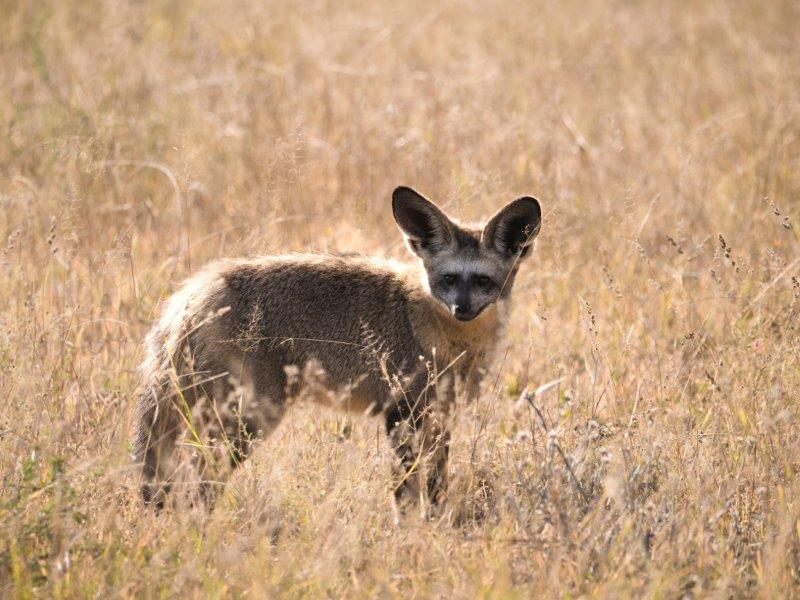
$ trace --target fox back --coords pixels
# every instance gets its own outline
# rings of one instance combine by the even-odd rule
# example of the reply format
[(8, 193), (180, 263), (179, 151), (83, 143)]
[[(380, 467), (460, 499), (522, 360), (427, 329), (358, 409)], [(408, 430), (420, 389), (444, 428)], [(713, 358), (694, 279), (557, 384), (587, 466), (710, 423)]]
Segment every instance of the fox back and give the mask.
[[(490, 351), (501, 335), (516, 272), (540, 226), (539, 202), (525, 197), (506, 206), (482, 228), (463, 227), (450, 219), (433, 204), (409, 188), (399, 188), (393, 194), (392, 211), (409, 247), (421, 260), (414, 266), (352, 254), (293, 254), (214, 262), (190, 278), (167, 302), (160, 319), (146, 339), (142, 389), (137, 406), (134, 445), (137, 459), (142, 463), (144, 501), (161, 506), (172, 483), (191, 470), (204, 498), (215, 478), (246, 458), (256, 440), (269, 434), (280, 421), (291, 398), (301, 398), (373, 415), (382, 414), (400, 460), (398, 498), (407, 490), (412, 497), (422, 489), (431, 501), (443, 496), (447, 435), (438, 418), (436, 431), (428, 431), (428, 442), (420, 445), (418, 432), (428, 429), (434, 411), (447, 415), (456, 383), (462, 381), (473, 396)], [(203, 440), (191, 461), (181, 460), (174, 450), (187, 425)], [(426, 488), (408, 471), (422, 452), (433, 457), (434, 467)]]

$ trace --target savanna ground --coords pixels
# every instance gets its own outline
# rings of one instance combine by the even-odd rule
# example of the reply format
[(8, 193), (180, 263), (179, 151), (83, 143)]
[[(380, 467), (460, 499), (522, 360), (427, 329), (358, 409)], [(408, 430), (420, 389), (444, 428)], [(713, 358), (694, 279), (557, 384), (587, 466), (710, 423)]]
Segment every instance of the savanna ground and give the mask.
[[(800, 430), (798, 426), (800, 275), (800, 6), (795, 2), (376, 2), (154, 1), (0, 1), (0, 396), (0, 596), (570, 597), (796, 596), (800, 585)], [(391, 455), (380, 422), (296, 406), (279, 431), (232, 480), (213, 513), (188, 508), (155, 516), (140, 506), (128, 440), (141, 340), (159, 303), (186, 274), (214, 257), (294, 250), (351, 250), (406, 257), (388, 205), (397, 184), (412, 185), (464, 219), (484, 217), (515, 196), (530, 193), (541, 199), (546, 218), (537, 249), (520, 276), (512, 325), (477, 404), (460, 406), (454, 427), (453, 478), (447, 513), (433, 522), (411, 517), (395, 528), (389, 501)]]

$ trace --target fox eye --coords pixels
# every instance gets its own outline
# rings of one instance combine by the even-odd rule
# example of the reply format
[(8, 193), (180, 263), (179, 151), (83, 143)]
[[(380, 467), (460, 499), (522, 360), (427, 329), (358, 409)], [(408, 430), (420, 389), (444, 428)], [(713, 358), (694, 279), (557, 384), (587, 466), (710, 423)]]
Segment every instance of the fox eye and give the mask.
[(441, 283), (446, 286), (451, 286), (456, 283), (456, 276), (452, 274), (445, 274), (441, 279)]
[(480, 275), (475, 278), (475, 282), (481, 287), (486, 288), (490, 287), (493, 283), (490, 277), (484, 275)]

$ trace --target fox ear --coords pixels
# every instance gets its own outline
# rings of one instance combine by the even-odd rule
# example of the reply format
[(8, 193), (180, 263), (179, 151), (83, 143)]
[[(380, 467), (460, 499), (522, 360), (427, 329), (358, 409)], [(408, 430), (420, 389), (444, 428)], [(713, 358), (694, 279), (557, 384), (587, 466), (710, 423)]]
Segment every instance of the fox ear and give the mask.
[(522, 197), (508, 204), (489, 220), (483, 231), (482, 242), (486, 245), (506, 255), (518, 255), (523, 258), (527, 253), (530, 245), (538, 234), (541, 226), (541, 208), (537, 199), (530, 197)]
[(411, 250), (418, 255), (425, 252), (436, 252), (449, 246), (453, 238), (452, 223), (444, 213), (434, 204), (412, 189), (402, 186), (395, 189), (392, 196), (392, 206), (394, 217), (399, 227), (406, 237)]

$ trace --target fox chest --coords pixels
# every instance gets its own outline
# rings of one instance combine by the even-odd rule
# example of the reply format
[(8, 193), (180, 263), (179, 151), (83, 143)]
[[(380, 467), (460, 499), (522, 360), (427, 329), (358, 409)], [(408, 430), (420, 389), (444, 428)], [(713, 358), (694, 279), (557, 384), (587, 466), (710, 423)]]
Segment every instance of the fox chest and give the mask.
[(492, 351), (503, 328), (503, 320), (499, 311), (495, 306), (485, 312), (487, 313), (471, 321), (461, 322), (451, 318), (431, 317), (418, 328), (420, 341), (432, 358), (435, 358), (438, 368), (450, 367), (458, 371), (471, 365), (476, 359), (481, 360)]

